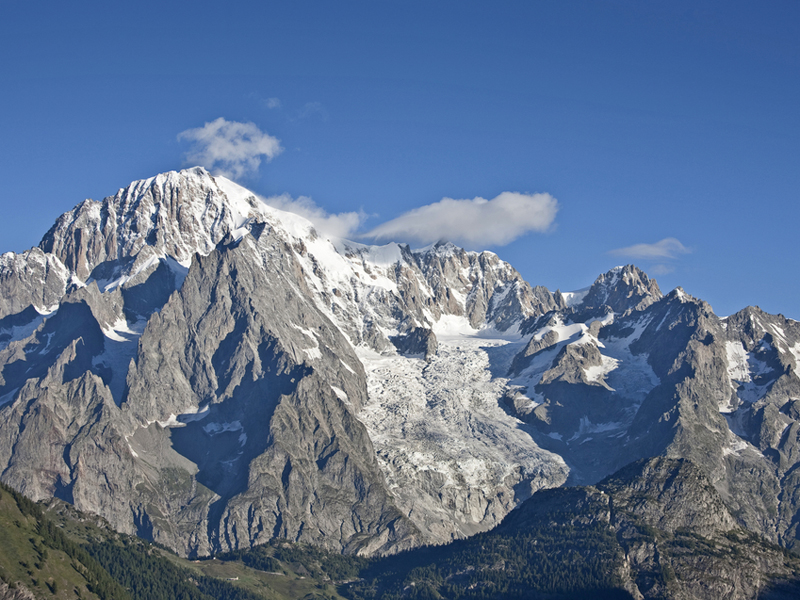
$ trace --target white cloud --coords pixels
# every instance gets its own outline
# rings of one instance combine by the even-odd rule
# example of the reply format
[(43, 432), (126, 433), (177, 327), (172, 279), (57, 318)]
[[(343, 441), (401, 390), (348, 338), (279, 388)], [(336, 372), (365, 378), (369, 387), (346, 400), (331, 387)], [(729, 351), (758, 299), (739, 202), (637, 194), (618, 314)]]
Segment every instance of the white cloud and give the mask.
[(191, 150), (187, 154), (187, 163), (204, 166), (214, 173), (234, 179), (256, 173), (263, 159), (269, 161), (283, 151), (278, 139), (263, 132), (253, 122), (244, 122), (228, 121), (221, 117), (200, 127), (186, 130), (177, 135), (179, 140), (187, 140), (193, 143)]
[(295, 113), (295, 120), (300, 120), (312, 117), (317, 117), (323, 121), (327, 121), (328, 117), (328, 113), (325, 107), (319, 102), (307, 102), (304, 106)]
[(376, 227), (362, 236), (379, 241), (396, 241), (424, 245), (445, 239), (468, 248), (480, 248), (493, 245), (503, 246), (531, 231), (545, 232), (552, 224), (558, 210), (558, 201), (548, 194), (523, 194), (515, 192), (504, 192), (491, 200), (478, 197), (470, 200), (445, 198), (438, 202), (415, 209)]
[(363, 211), (334, 214), (330, 214), (316, 204), (311, 198), (303, 196), (294, 199), (287, 194), (262, 198), (265, 203), (278, 209), (297, 214), (306, 218), (313, 223), (316, 229), (321, 233), (342, 238), (348, 238), (353, 237), (356, 231), (364, 221), (367, 215)]
[(632, 246), (611, 250), (608, 254), (634, 259), (656, 260), (675, 259), (680, 254), (686, 254), (692, 251), (683, 245), (680, 241), (675, 238), (665, 238), (658, 242), (651, 244), (636, 244)]
[(659, 276), (668, 274), (673, 272), (676, 270), (673, 266), (662, 264), (656, 264), (656, 265), (648, 269), (648, 272), (654, 275), (658, 275)]
[(263, 101), (264, 106), (269, 109), (278, 109), (282, 107), (282, 104), (279, 98), (275, 97), (270, 97)]

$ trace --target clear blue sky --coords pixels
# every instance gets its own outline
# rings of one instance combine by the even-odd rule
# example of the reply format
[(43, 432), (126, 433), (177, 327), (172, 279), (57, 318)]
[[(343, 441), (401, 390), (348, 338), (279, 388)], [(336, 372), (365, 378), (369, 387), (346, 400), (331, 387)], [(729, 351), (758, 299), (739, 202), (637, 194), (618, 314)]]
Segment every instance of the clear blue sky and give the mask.
[(264, 195), (306, 196), (330, 214), (364, 211), (361, 232), (446, 197), (457, 199), (494, 198), (503, 192), (547, 193), (558, 201), (558, 213), (547, 231), (531, 231), (506, 244), (486, 245), (517, 268), (530, 283), (568, 290), (583, 287), (608, 268), (632, 261), (657, 278), (665, 292), (676, 286), (710, 302), (718, 314), (729, 314), (751, 303), (800, 320), (800, 2), (655, 2), (625, 1), (583, 2), (233, 2), (49, 2), (0, 0), (0, 251), (22, 251), (36, 244), (57, 216), (87, 197), (101, 199), (133, 180), (186, 166), (193, 141), (177, 134), (219, 119), (250, 124), (280, 141), (282, 152), (240, 177), (241, 183)]

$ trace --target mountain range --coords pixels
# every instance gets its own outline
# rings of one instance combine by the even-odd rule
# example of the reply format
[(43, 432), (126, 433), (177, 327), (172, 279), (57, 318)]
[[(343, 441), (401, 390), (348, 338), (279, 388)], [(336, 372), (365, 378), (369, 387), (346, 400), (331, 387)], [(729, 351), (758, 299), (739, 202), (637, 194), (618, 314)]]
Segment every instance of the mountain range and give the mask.
[(118, 531), (154, 540), (190, 558), (248, 548), (279, 537), (350, 554), (388, 554), (469, 537), (497, 526), (516, 507), (542, 489), (596, 484), (631, 462), (656, 457), (690, 462), (724, 505), (699, 508), (724, 531), (740, 526), (770, 542), (794, 549), (800, 536), (800, 322), (749, 307), (724, 318), (680, 288), (664, 295), (655, 281), (633, 265), (612, 268), (583, 291), (565, 293), (531, 285), (492, 252), (469, 252), (444, 241), (419, 250), (403, 244), (371, 246), (326, 235), (302, 217), (275, 209), (233, 182), (196, 167), (135, 182), (101, 201), (86, 200), (60, 217), (35, 249), (0, 255), (0, 479), (35, 501), (56, 497), (108, 520)]

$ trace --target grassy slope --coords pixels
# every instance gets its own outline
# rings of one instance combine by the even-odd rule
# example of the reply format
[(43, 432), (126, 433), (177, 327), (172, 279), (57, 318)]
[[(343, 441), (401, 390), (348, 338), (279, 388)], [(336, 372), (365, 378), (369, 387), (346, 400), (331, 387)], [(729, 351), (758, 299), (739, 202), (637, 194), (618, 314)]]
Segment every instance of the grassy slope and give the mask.
[(329, 582), (320, 581), (312, 577), (300, 575), (289, 565), (284, 569), (285, 573), (266, 572), (250, 568), (238, 561), (203, 560), (191, 565), (207, 576), (222, 578), (239, 577), (237, 584), (256, 592), (271, 600), (285, 600), (301, 598), (320, 598), (340, 600), (342, 598), (336, 591), (336, 586)]
[(0, 543), (0, 578), (11, 586), (20, 583), (38, 597), (73, 599), (77, 598), (98, 599), (97, 595), (89, 591), (85, 568), (79, 561), (69, 557), (64, 551), (52, 548), (38, 532), (38, 520), (34, 515), (24, 514), (12, 493), (6, 488), (0, 488), (0, 530), (2, 534), (2, 543)]

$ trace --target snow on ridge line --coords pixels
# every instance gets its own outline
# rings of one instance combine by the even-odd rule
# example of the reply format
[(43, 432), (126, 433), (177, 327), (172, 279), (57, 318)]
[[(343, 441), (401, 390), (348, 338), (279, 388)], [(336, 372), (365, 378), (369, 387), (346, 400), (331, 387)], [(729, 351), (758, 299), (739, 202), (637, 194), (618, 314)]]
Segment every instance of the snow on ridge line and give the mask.
[(171, 413), (167, 419), (163, 421), (157, 419), (149, 420), (144, 424), (139, 427), (147, 428), (154, 423), (158, 423), (162, 428), (173, 427), (183, 427), (192, 422), (204, 419), (210, 414), (210, 405), (203, 408), (195, 407), (190, 407), (178, 415)]
[(254, 210), (257, 210), (248, 199), (253, 198), (263, 203), (254, 193), (226, 178), (222, 176), (213, 177), (218, 187), (225, 195), (229, 202), (230, 207), (235, 216), (234, 224), (235, 228), (240, 228), (244, 226), (249, 218), (249, 213)]
[(798, 341), (793, 346), (789, 347), (790, 352), (792, 353), (796, 361), (796, 365), (800, 368), (800, 341)]
[(267, 221), (276, 221), (285, 232), (295, 238), (304, 240), (312, 236), (312, 231), (317, 231), (312, 221), (298, 214), (275, 207), (269, 204), (268, 199), (255, 193), (223, 176), (218, 175), (213, 177), (215, 183), (228, 200), (229, 207), (234, 215), (234, 230), (245, 227), (253, 214)]
[(357, 242), (348, 239), (331, 236), (326, 236), (339, 254), (347, 258), (354, 256), (366, 258), (370, 264), (380, 267), (389, 267), (397, 264), (403, 262), (403, 249), (405, 245), (396, 242), (392, 242), (382, 245), (370, 245)]
[[(224, 226), (239, 241), (249, 232), (250, 226), (254, 220), (269, 222), (291, 236), (303, 241), (307, 246), (314, 245), (313, 254), (328, 276), (334, 271), (347, 271), (346, 275), (352, 275), (352, 269), (345, 269), (345, 261), (333, 259), (333, 254), (338, 259), (351, 259), (347, 254), (348, 247), (356, 250), (362, 260), (371, 266), (386, 267), (403, 262), (404, 253), (408, 251), (406, 246), (392, 242), (383, 246), (362, 244), (329, 236), (324, 238), (316, 235), (313, 223), (304, 217), (269, 205), (268, 200), (240, 185), (222, 176), (213, 176), (201, 166), (177, 171), (171, 171), (133, 182), (118, 191), (116, 196), (108, 196), (104, 202), (124, 196), (130, 199), (144, 194), (153, 187), (166, 189), (180, 186), (184, 182), (198, 184), (204, 189), (216, 189), (211, 194), (193, 195), (188, 201), (200, 210), (202, 203), (227, 206), (225, 219), (203, 224), (200, 237), (187, 241), (188, 245), (177, 239), (179, 257), (172, 257), (173, 252), (162, 253), (161, 258), (171, 259), (184, 268), (189, 267), (194, 252), (212, 251), (216, 237), (214, 231)], [(152, 258), (137, 268), (135, 272), (108, 282), (98, 281), (104, 291), (110, 291), (144, 270), (152, 267), (156, 259)], [(434, 252), (445, 254), (465, 251), (451, 243), (435, 244), (416, 252)], [(398, 291), (391, 279), (379, 275), (367, 283), (391, 292)], [(92, 208), (99, 210), (101, 203), (92, 200)], [(201, 223), (205, 220), (198, 214)], [(154, 205), (149, 207), (152, 213)]]
[(589, 293), (591, 286), (587, 286), (589, 287), (582, 288), (578, 290), (566, 292), (561, 292), (562, 297), (563, 297), (567, 307), (571, 307), (579, 305)]
[(478, 328), (472, 327), (467, 317), (462, 315), (442, 314), (439, 319), (432, 322), (432, 330), (440, 341), (456, 341), (460, 339), (494, 340), (508, 342), (518, 342), (525, 337), (519, 331), (520, 322), (515, 323), (506, 330), (501, 331), (491, 326), (485, 325)]
[[(311, 286), (324, 294), (344, 283), (353, 281), (353, 274), (359, 275), (364, 288), (378, 288), (378, 294), (398, 294), (398, 285), (383, 269), (403, 262), (409, 247), (393, 242), (382, 246), (364, 245), (331, 237), (322, 237), (317, 235), (312, 222), (302, 216), (270, 206), (258, 195), (224, 177), (213, 177), (203, 168), (196, 167), (178, 172), (172, 171), (134, 182), (119, 190), (117, 198), (123, 195), (132, 198), (145, 193), (153, 186), (165, 188), (180, 186), (185, 180), (191, 184), (199, 184), (207, 192), (202, 195), (194, 193), (186, 200), (202, 213), (202, 204), (226, 207), (224, 220), (221, 216), (212, 223), (205, 223), (198, 213), (202, 226), (199, 235), (184, 243), (176, 237), (177, 251), (158, 252), (158, 256), (150, 257), (129, 274), (117, 277), (111, 281), (98, 281), (103, 291), (111, 291), (147, 269), (151, 269), (160, 260), (165, 260), (176, 275), (177, 287), (181, 287), (194, 252), (212, 251), (220, 227), (227, 229), (237, 239), (242, 239), (249, 231), (254, 221), (265, 222), (275, 227), (282, 233), (303, 243), (307, 251), (297, 251), (308, 279), (322, 279)], [(444, 254), (466, 251), (449, 243), (431, 246), (423, 251)], [(511, 294), (515, 286), (508, 286), (502, 292)], [(356, 250), (356, 256), (347, 253), (347, 249)], [(488, 331), (481, 334), (494, 337), (494, 333)], [(493, 297), (495, 304), (501, 301)], [(502, 266), (511, 266), (503, 261)]]
[(111, 291), (123, 285), (141, 273), (147, 270), (159, 262), (165, 255), (159, 252), (153, 255), (127, 275), (123, 275), (114, 280), (109, 281), (105, 280), (96, 280), (89, 278), (86, 283), (95, 282), (103, 293)]

